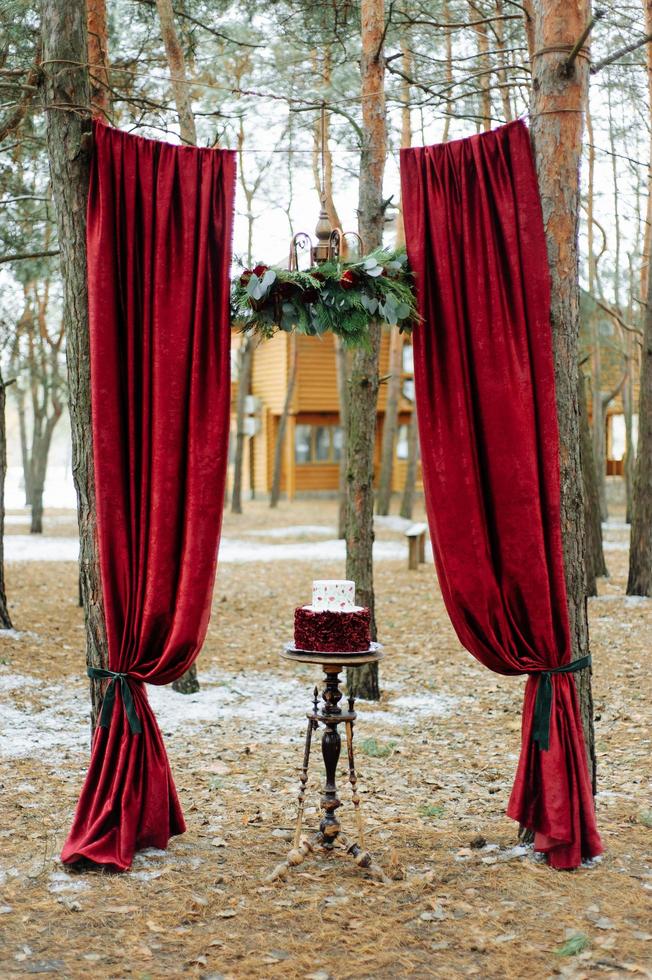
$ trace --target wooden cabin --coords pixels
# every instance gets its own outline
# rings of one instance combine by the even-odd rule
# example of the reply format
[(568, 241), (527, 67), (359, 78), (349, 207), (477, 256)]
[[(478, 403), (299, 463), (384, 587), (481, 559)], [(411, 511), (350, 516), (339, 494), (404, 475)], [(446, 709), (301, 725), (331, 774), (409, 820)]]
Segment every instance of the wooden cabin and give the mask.
[[(281, 491), (291, 500), (297, 495), (333, 494), (338, 490), (341, 438), (335, 344), (331, 334), (320, 338), (278, 332), (271, 340), (257, 342), (253, 355), (247, 428), (249, 433), (242, 484), (255, 496), (270, 493), (272, 483), (275, 447), (293, 364), (296, 356), (296, 374), (288, 416), (282, 456)], [(403, 345), (402, 395), (399, 405), (399, 423), (393, 471), (393, 490), (400, 492), (404, 487), (407, 465), (407, 444), (408, 426), (414, 407), (414, 388), (411, 344)], [(382, 433), (388, 386), (380, 384), (375, 456), (377, 473), (381, 462)], [(233, 339), (232, 433), (235, 434), (235, 408), (237, 400), (237, 353), (242, 337), (234, 332)], [(390, 333), (383, 332), (379, 367), (381, 380), (388, 375)], [(420, 466), (416, 486), (421, 489)]]

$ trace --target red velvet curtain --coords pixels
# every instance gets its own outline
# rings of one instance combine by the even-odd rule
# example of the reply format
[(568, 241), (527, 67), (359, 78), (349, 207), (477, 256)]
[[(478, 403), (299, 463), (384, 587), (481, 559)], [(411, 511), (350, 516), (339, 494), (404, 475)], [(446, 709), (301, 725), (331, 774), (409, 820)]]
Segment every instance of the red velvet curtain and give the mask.
[(416, 278), (421, 323), (414, 331), (415, 382), (426, 502), (438, 576), (446, 607), (461, 643), (482, 663), (501, 674), (530, 674), (525, 690), (521, 755), (507, 814), (535, 831), (535, 845), (557, 868), (570, 868), (601, 852), (575, 683), (570, 673), (552, 672), (570, 663), (571, 651), (560, 529), (558, 439), (549, 307), (549, 278), (544, 230), (528, 131), (517, 121), (488, 133), (438, 146), (401, 150), (401, 177), (408, 256)]
[(170, 837), (186, 830), (161, 735), (147, 698), (145, 684), (169, 684), (194, 663), (208, 625), (222, 517), (230, 407), (229, 275), (236, 163), (232, 152), (176, 146), (133, 136), (95, 123), (87, 231), (94, 458), (102, 587), (109, 653), (109, 667), (100, 726), (95, 732), (89, 769), (62, 857), (68, 863), (84, 858), (120, 871), (129, 867), (135, 850), (150, 846), (165, 848)]

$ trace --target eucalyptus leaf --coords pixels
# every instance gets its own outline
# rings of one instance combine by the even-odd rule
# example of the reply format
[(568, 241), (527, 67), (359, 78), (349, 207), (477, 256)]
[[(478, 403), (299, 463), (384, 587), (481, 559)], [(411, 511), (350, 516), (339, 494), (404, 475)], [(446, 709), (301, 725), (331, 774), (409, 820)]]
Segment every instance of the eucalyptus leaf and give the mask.
[(246, 290), (247, 294), (253, 298), (255, 298), (254, 295), (255, 291), (260, 284), (260, 280), (256, 274), (252, 273), (246, 286)]
[(272, 269), (268, 269), (264, 274), (262, 280), (262, 285), (265, 290), (269, 289), (276, 280), (277, 278), (276, 272)]

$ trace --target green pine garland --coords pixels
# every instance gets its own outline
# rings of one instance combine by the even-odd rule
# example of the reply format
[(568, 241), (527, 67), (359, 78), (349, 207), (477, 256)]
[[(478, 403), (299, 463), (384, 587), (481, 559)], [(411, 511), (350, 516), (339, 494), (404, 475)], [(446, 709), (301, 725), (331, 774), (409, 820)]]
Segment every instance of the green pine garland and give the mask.
[(330, 262), (303, 272), (274, 268), (261, 264), (246, 270), (233, 281), (231, 293), (232, 321), (243, 329), (270, 338), (279, 330), (317, 336), (330, 332), (337, 334), (348, 349), (368, 344), (368, 326), (373, 320), (391, 326), (397, 325), (402, 332), (410, 332), (418, 320), (412, 275), (408, 267), (405, 250), (389, 251), (378, 249), (356, 262)]

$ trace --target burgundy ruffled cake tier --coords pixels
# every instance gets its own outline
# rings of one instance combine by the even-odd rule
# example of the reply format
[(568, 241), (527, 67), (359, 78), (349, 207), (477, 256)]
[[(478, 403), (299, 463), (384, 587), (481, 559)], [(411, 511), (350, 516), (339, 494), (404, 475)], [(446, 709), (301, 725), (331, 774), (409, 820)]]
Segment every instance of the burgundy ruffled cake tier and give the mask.
[(368, 651), (370, 644), (370, 616), (369, 609), (365, 608), (349, 612), (317, 611), (304, 607), (299, 607), (295, 610), (294, 629), (295, 647), (300, 650), (323, 652), (359, 652)]

